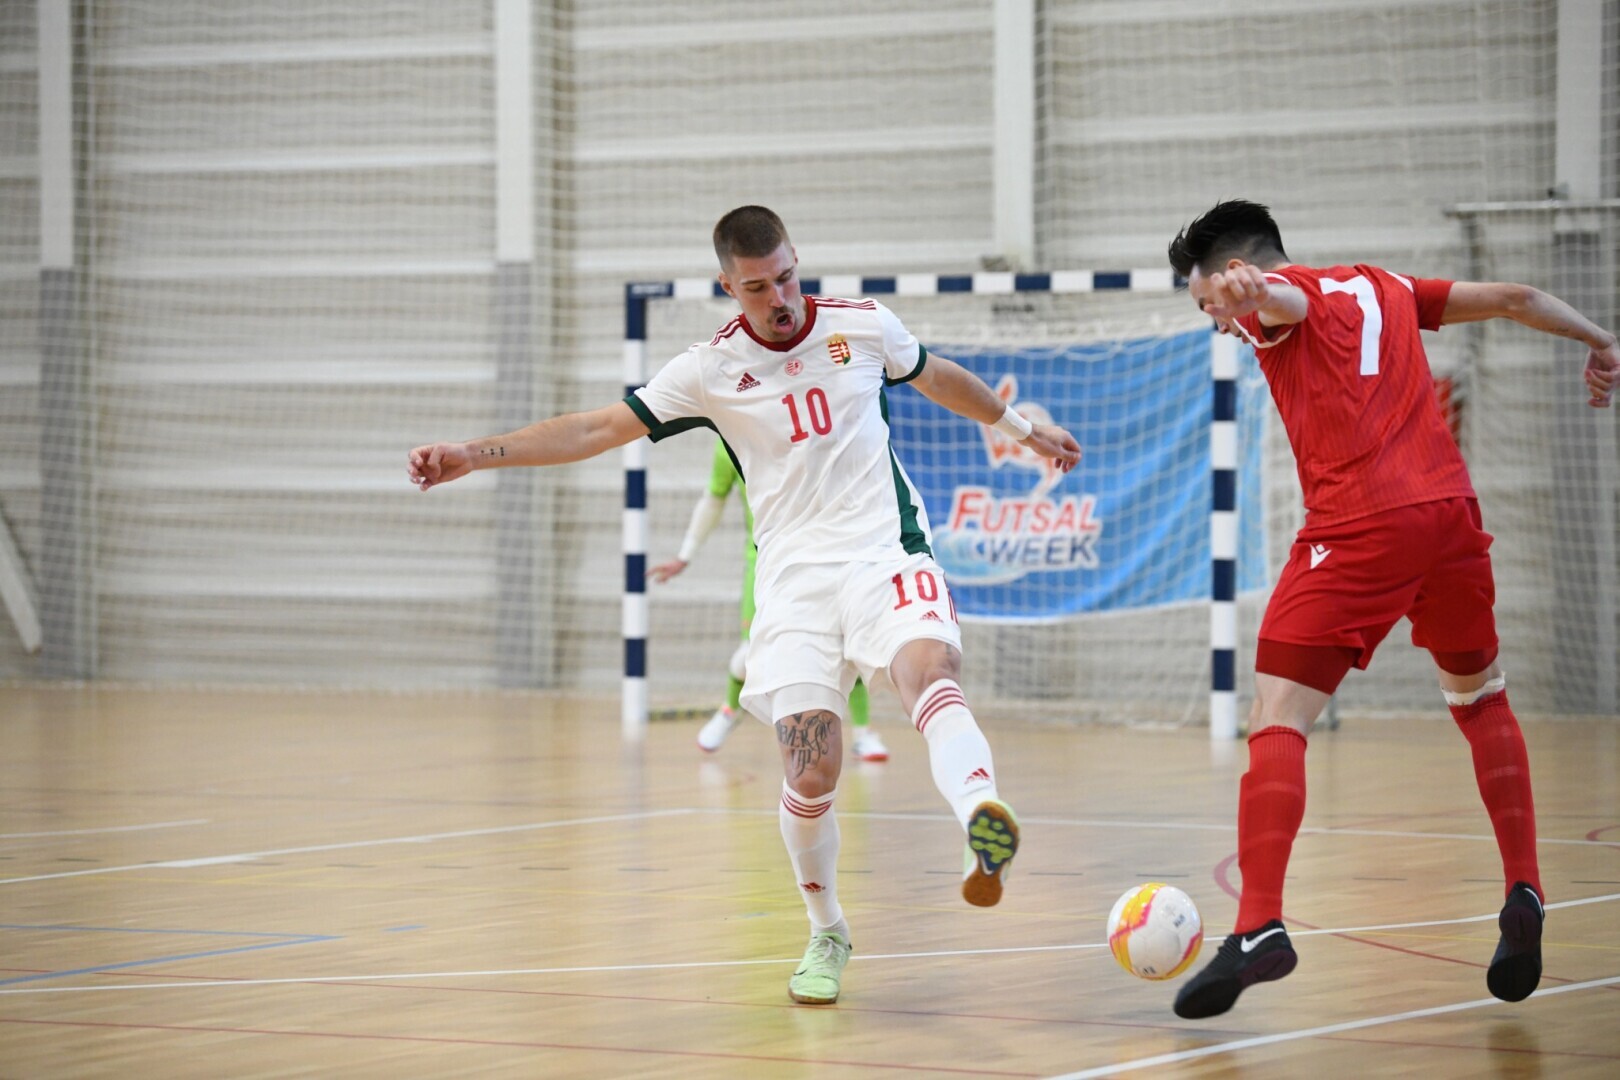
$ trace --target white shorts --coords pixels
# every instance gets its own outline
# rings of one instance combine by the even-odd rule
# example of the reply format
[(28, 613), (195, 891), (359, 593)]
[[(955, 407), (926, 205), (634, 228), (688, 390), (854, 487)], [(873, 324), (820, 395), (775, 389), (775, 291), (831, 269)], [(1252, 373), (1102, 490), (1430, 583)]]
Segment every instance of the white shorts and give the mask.
[(818, 686), (836, 694), (839, 716), (847, 716), (847, 696), (857, 676), (870, 683), (878, 672), (884, 672), (904, 644), (917, 639), (937, 639), (961, 649), (961, 635), (943, 572), (928, 554), (913, 554), (882, 563), (806, 564), (787, 568), (755, 596), (757, 608), (750, 639), (741, 705), (760, 720), (772, 724), (778, 711), (771, 702), (775, 692), (789, 686)]

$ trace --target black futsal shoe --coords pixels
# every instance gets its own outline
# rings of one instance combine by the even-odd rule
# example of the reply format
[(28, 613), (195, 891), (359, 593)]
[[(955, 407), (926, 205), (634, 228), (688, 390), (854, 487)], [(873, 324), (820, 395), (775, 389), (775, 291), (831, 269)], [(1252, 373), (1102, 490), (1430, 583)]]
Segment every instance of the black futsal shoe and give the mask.
[(1195, 975), (1178, 993), (1174, 1005), (1175, 1015), (1188, 1019), (1201, 1019), (1223, 1014), (1231, 1008), (1243, 990), (1256, 983), (1281, 979), (1293, 971), (1298, 958), (1282, 922), (1274, 919), (1245, 935), (1234, 934), (1226, 937), (1213, 960)]
[(1542, 971), (1541, 940), (1544, 922), (1544, 906), (1534, 889), (1525, 882), (1515, 882), (1499, 915), (1500, 941), (1487, 972), (1487, 985), (1492, 995), (1504, 1001), (1515, 1002), (1524, 1000), (1537, 988)]

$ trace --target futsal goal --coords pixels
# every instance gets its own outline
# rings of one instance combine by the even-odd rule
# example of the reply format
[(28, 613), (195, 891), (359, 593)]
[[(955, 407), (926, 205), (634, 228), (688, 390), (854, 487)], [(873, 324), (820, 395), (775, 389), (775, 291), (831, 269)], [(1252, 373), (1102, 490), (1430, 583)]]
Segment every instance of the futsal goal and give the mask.
[[(1035, 718), (1210, 726), (1213, 737), (1230, 738), (1235, 730), (1239, 641), (1252, 640), (1258, 593), (1268, 580), (1268, 535), (1291, 531), (1292, 523), (1267, 517), (1269, 477), (1293, 484), (1292, 465), (1268, 448), (1269, 399), (1250, 350), (1216, 334), (1165, 270), (806, 278), (805, 293), (873, 297), (892, 308), (929, 351), (964, 364), (1024, 415), (1068, 427), (1084, 449), (1081, 464), (1066, 476), (995, 431), (940, 409), (905, 384), (884, 391), (895, 452), (921, 494), (933, 530), (934, 555), (946, 572), (963, 629), (964, 679), (978, 707)], [(688, 570), (668, 585), (647, 585), (646, 567), (672, 557), (708, 478), (715, 433), (704, 428), (650, 447), (643, 439), (626, 448), (624, 727), (633, 734), (652, 712), (711, 710), (725, 684), (726, 662), (736, 644), (744, 535), (740, 509), (732, 509)], [(625, 380), (628, 390), (735, 314), (735, 304), (709, 279), (633, 283), (626, 288)]]

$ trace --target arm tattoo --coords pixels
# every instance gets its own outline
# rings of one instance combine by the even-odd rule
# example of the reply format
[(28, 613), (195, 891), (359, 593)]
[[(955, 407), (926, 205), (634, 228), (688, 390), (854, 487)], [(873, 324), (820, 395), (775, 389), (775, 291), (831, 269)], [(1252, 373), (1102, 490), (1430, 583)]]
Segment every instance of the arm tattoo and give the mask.
[(788, 759), (793, 775), (798, 776), (813, 768), (831, 752), (836, 714), (826, 710), (812, 710), (791, 715), (777, 722), (775, 726), (779, 742), (788, 752)]
[(486, 447), (479, 452), (480, 456), (497, 457), (506, 457), (506, 452), (504, 446)]

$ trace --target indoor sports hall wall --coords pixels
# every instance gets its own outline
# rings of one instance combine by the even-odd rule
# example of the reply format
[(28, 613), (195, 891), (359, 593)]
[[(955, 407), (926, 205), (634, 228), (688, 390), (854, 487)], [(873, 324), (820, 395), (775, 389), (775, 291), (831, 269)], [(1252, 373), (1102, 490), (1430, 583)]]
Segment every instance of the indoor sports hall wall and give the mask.
[[(707, 230), (732, 205), (764, 201), (788, 221), (807, 274), (970, 271), (998, 263), (993, 0), (828, 1), (811, 7), (712, 0), (514, 4), (508, 0), (296, 0), (265, 6), (215, 0), (34, 1), (0, 4), (0, 512), (49, 634), (37, 655), (0, 618), (0, 676), (417, 687), (514, 685), (613, 692), (620, 672), (620, 464), (617, 454), (569, 468), (485, 474), (424, 496), (404, 482), (404, 450), (422, 441), (473, 436), (621, 395), (622, 283), (713, 273)], [(1616, 211), (1534, 208), (1559, 180), (1561, 88), (1590, 105), (1595, 186), (1569, 194), (1599, 204), (1618, 196), (1617, 0), (1260, 0), (1239, 14), (1179, 0), (1036, 2), (1034, 244), (1024, 268), (1156, 269), (1176, 228), (1217, 199), (1241, 195), (1273, 205), (1295, 259), (1376, 262), (1414, 275), (1507, 277), (1558, 289), (1610, 326), (1616, 321)], [(1516, 703), (1529, 712), (1615, 712), (1617, 531), (1614, 417), (1593, 424), (1579, 398), (1576, 356), (1528, 333), (1494, 328), (1433, 336), (1430, 356), (1455, 383), (1461, 437), (1497, 541), (1502, 630)], [(691, 571), (712, 595), (651, 641), (654, 694), (705, 705), (716, 673), (675, 645), (693, 627), (721, 642), (730, 619), (735, 535), (722, 532)], [(697, 434), (651, 452), (653, 558), (676, 549), (709, 448)], [(1368, 678), (1351, 677), (1345, 709), (1436, 708), (1432, 675), (1398, 629)], [(1559, 54), (1560, 9), (1595, 11), (1605, 51), (1596, 79), (1574, 82)], [(1268, 482), (1274, 555), (1295, 526), (1286, 447), (1273, 445)], [(1246, 601), (1239, 644), (1251, 642), (1261, 596)], [(1208, 674), (1175, 665), (1194, 702)], [(74, 210), (65, 257), (54, 210)], [(1052, 715), (1087, 713), (1079, 687)], [(51, 12), (72, 10), (64, 49)], [(1196, 612), (1174, 634), (1202, 633)]]

